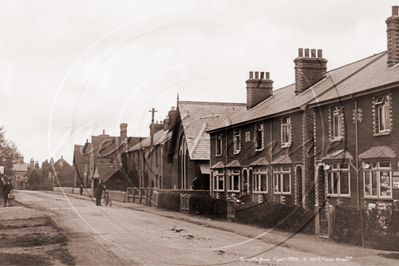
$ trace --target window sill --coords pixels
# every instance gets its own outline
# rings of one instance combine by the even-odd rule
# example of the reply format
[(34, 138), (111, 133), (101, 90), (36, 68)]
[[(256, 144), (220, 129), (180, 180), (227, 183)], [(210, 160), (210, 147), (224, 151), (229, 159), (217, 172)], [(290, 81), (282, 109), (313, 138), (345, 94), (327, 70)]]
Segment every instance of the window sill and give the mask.
[(227, 192), (240, 192), (240, 190), (227, 190)]
[(390, 135), (391, 134), (391, 130), (387, 131), (380, 132), (373, 134), (373, 136), (381, 136)]
[(332, 198), (351, 198), (351, 196), (349, 195), (335, 195), (327, 194), (327, 197)]
[(255, 149), (256, 152), (263, 151), (264, 149), (265, 148), (261, 148), (259, 149)]
[(289, 148), (292, 144), (292, 142), (288, 142), (290, 143), (282, 143), (281, 148)]
[(373, 200), (392, 200), (393, 198), (392, 196), (388, 197), (384, 197), (372, 196), (364, 196), (364, 199)]
[(274, 192), (275, 195), (291, 195), (291, 192)]
[(330, 142), (339, 142), (343, 140), (343, 137), (341, 136), (342, 137), (330, 138)]
[(221, 155), (223, 154), (217, 154), (214, 156), (219, 157), (223, 156)]
[(239, 154), (241, 150), (236, 150), (238, 151), (234, 151), (234, 155)]
[(266, 191), (254, 191), (251, 193), (258, 194), (268, 194), (268, 192)]

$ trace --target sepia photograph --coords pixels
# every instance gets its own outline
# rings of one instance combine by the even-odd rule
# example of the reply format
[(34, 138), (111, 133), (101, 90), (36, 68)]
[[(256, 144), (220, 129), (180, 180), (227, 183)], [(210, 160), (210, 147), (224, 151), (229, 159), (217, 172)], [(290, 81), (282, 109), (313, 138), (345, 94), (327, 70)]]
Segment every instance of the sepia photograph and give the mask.
[(0, 0), (0, 265), (303, 265), (399, 265), (399, 86), (399, 2), (395, 0), (280, 0)]

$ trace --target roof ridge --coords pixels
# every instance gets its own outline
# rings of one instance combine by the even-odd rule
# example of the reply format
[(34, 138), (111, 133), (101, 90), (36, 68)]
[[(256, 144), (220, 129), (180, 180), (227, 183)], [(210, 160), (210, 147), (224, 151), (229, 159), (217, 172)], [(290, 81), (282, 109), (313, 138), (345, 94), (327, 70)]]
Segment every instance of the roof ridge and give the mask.
[[(314, 97), (304, 103), (304, 104), (308, 104), (313, 101), (314, 98), (317, 98), (316, 99), (322, 95), (330, 91), (331, 89), (336, 88), (337, 85), (345, 81), (359, 73), (359, 72), (367, 67), (379, 59), (384, 55), (385, 55), (385, 52), (372, 56), (375, 56), (377, 57), (375, 58), (366, 64), (362, 66), (352, 73), (343, 78), (336, 83), (332, 80), (331, 76), (329, 74), (327, 78), (325, 79), (330, 78), (333, 84), (328, 88), (324, 90)], [(356, 62), (360, 62), (362, 60), (360, 60)], [(310, 90), (313, 86), (309, 88)], [(328, 74), (330, 71), (326, 73)], [(338, 98), (340, 99), (340, 95)], [(319, 104), (318, 100), (317, 103)], [(351, 64), (346, 65), (347, 66)], [(370, 58), (371, 56), (370, 57), (367, 58)]]
[(211, 102), (205, 101), (207, 102), (203, 101), (179, 101), (179, 104), (183, 103), (200, 104), (209, 104), (226, 105), (246, 105), (246, 103), (242, 103), (226, 102)]

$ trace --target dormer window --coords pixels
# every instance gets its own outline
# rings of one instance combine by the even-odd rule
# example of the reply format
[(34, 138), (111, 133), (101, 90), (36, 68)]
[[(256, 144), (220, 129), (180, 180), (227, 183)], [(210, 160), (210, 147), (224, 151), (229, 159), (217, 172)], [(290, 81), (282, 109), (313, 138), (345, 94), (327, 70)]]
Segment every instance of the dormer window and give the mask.
[(282, 146), (283, 148), (288, 147), (291, 145), (291, 119), (289, 118), (282, 118), (281, 121), (281, 140)]

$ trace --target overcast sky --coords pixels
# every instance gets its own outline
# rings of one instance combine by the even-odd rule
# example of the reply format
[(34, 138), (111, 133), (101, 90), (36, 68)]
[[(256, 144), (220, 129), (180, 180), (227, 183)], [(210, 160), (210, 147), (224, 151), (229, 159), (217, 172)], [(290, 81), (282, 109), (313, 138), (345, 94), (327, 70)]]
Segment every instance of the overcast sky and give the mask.
[(128, 136), (149, 136), (150, 108), (157, 109), (156, 120), (163, 120), (172, 106), (176, 105), (177, 93), (181, 100), (201, 101), (246, 102), (246, 82), (250, 71), (268, 71), (276, 89), (294, 82), (294, 60), (298, 54), (298, 48), (323, 49), (323, 57), (328, 60), (327, 66), (330, 70), (386, 50), (386, 20), (392, 13), (392, 5), (398, 5), (398, 0), (348, 1), (329, 0), (305, 1), (203, 1), (147, 1), (105, 1), (95, 0), (63, 1), (59, 0), (39, 1), (0, 0), (0, 126), (5, 126), (6, 137), (16, 143), (26, 162), (32, 158), (40, 163), (52, 157), (56, 160), (62, 156), (72, 164), (73, 145), (84, 143), (91, 135), (108, 134), (118, 136), (120, 123), (128, 123)]

